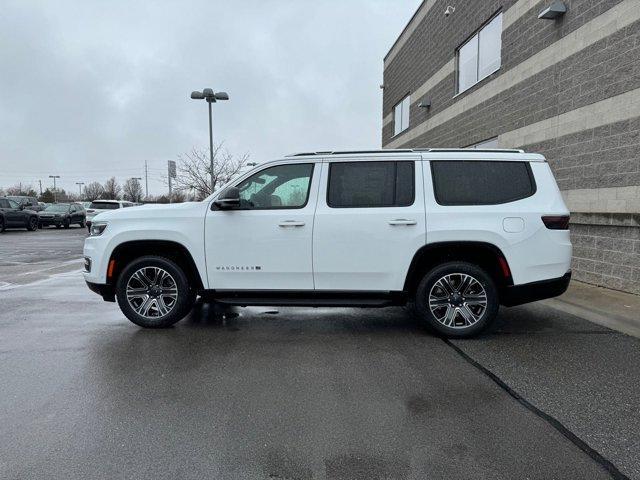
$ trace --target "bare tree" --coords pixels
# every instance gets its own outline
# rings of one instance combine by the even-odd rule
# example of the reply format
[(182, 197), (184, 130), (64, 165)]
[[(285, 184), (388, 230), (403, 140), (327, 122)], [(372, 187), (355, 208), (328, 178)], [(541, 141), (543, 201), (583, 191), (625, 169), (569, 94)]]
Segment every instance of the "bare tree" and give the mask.
[[(195, 199), (200, 200), (206, 197), (212, 193), (211, 184), (211, 170), (209, 153), (208, 149), (194, 148), (189, 152), (177, 157), (177, 177), (175, 181), (175, 189), (192, 195)], [(213, 183), (214, 189), (226, 183), (240, 172), (247, 162), (249, 155), (245, 154), (240, 157), (235, 157), (223, 148), (223, 143), (214, 144), (213, 157)]]
[(139, 202), (143, 192), (143, 190), (137, 178), (129, 178), (125, 183), (123, 189), (123, 195), (125, 199), (134, 202)]
[(92, 201), (101, 198), (104, 192), (103, 186), (98, 182), (94, 181), (84, 186), (84, 198), (88, 201)]
[(103, 188), (103, 198), (110, 200), (119, 200), (122, 189), (120, 185), (116, 181), (115, 177), (112, 177), (106, 181)]
[(6, 195), (27, 196), (33, 197), (37, 197), (37, 192), (35, 192), (31, 186), (32, 185), (28, 185), (20, 183), (6, 189)]

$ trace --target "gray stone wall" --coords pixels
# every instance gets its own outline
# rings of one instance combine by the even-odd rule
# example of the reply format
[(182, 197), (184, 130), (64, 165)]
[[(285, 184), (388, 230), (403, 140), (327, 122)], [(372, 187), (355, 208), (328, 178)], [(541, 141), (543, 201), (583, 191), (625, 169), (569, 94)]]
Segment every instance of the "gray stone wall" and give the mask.
[(640, 214), (605, 214), (573, 213), (570, 227), (574, 253), (572, 265), (573, 278), (582, 281), (592, 284), (623, 291), (640, 294)]

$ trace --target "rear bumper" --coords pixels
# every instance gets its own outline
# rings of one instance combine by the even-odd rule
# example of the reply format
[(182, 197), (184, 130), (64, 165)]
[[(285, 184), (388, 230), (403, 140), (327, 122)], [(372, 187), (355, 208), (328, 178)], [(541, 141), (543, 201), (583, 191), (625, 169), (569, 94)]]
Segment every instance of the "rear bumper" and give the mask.
[(112, 285), (104, 284), (99, 284), (86, 281), (88, 288), (92, 291), (102, 296), (103, 300), (111, 302), (115, 302), (115, 290)]
[(571, 277), (571, 270), (561, 277), (553, 279), (506, 287), (501, 291), (500, 296), (501, 304), (505, 306), (515, 306), (561, 295), (567, 290)]

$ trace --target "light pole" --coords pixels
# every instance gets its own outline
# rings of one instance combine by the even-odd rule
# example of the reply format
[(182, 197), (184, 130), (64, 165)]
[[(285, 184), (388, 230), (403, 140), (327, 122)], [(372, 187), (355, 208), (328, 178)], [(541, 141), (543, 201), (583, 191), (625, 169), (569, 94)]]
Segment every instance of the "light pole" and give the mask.
[(79, 188), (79, 191), (80, 199), (82, 199), (82, 186), (86, 183), (82, 182), (76, 182)]
[(53, 179), (54, 187), (54, 203), (57, 203), (56, 188), (56, 179), (61, 177), (58, 175), (48, 175), (50, 176), (48, 177)]
[[(142, 177), (132, 177), (132, 180), (135, 180), (136, 186), (139, 186), (139, 181), (143, 180), (142, 179)], [(136, 198), (135, 200), (138, 204), (140, 200), (139, 197), (138, 188), (136, 188)]]
[(210, 145), (211, 192), (213, 194), (214, 187), (213, 154), (212, 127), (212, 109), (211, 104), (219, 100), (228, 100), (230, 96), (225, 92), (216, 92), (215, 94), (211, 88), (205, 88), (202, 92), (194, 91), (191, 94), (191, 99), (204, 99), (208, 102), (209, 123)]

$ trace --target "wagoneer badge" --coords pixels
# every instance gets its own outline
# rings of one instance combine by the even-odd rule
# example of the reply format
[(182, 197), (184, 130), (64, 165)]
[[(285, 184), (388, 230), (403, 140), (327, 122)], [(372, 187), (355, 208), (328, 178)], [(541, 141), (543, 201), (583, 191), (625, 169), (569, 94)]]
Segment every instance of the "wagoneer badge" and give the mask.
[(233, 271), (257, 271), (261, 270), (262, 266), (216, 266), (216, 270)]

